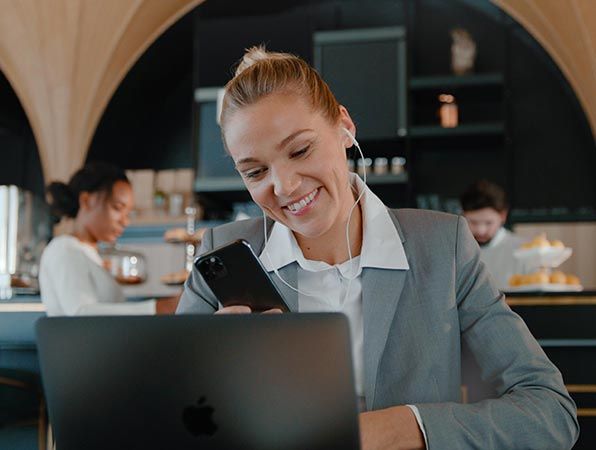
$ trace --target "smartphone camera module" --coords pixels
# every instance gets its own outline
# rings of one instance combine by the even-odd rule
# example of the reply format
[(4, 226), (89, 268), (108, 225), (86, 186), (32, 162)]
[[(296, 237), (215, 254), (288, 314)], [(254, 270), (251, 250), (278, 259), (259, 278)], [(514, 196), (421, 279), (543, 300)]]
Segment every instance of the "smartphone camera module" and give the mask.
[(228, 273), (226, 268), (222, 261), (216, 256), (212, 256), (208, 258), (203, 260), (199, 264), (199, 269), (204, 278), (208, 281), (220, 279), (225, 277)]

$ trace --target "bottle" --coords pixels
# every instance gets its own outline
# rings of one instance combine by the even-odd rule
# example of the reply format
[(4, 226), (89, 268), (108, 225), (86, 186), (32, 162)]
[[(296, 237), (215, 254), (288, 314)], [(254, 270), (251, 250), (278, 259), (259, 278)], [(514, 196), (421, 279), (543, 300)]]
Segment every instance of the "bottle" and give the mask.
[(458, 107), (455, 101), (455, 96), (448, 94), (440, 94), (438, 97), (441, 104), (439, 111), (440, 123), (441, 127), (448, 128), (453, 128), (458, 126)]

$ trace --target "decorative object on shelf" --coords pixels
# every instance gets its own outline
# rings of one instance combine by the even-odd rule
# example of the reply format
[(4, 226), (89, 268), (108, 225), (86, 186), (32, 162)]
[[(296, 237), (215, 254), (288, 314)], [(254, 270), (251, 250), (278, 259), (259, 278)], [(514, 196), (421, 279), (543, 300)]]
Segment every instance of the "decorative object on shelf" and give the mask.
[(362, 175), (363, 177), (365, 170), (367, 174), (370, 174), (372, 165), (372, 159), (370, 158), (363, 158), (365, 159), (360, 158), (357, 162), (357, 172), (361, 177)]
[(137, 215), (143, 214), (144, 212), (152, 210), (154, 202), (155, 182), (155, 172), (150, 169), (145, 169), (143, 170), (127, 170), (126, 174), (133, 189), (135, 201), (135, 209), (134, 213)]
[(388, 173), (389, 171), (389, 167), (388, 158), (384, 157), (378, 157), (373, 160), (375, 161), (374, 162), (373, 171), (375, 175), (384, 175)]
[(183, 193), (179, 192), (173, 192), (168, 195), (168, 212), (170, 216), (174, 217), (178, 217), (182, 215), (184, 207), (184, 197)]
[[(131, 219), (136, 223), (148, 223), (155, 222), (168, 223), (184, 217), (184, 208), (193, 202), (193, 195), (194, 169), (171, 169), (159, 171), (149, 170), (130, 170), (126, 172), (134, 192), (135, 202), (135, 208), (131, 213)], [(202, 219), (202, 210), (199, 206), (197, 213), (197, 219)]]
[(155, 188), (153, 196), (153, 210), (156, 215), (160, 215), (165, 212), (166, 202), (166, 194), (158, 188)]
[(402, 157), (393, 157), (391, 160), (391, 173), (395, 175), (403, 173), (405, 170), (406, 158)]
[(458, 126), (458, 107), (455, 101), (455, 97), (450, 94), (441, 94), (437, 97), (441, 103), (438, 112), (441, 127), (446, 128), (454, 128)]
[(454, 74), (458, 75), (462, 75), (473, 72), (476, 54), (476, 44), (468, 31), (461, 28), (456, 28), (451, 31), (452, 42), (451, 51), (451, 64)]

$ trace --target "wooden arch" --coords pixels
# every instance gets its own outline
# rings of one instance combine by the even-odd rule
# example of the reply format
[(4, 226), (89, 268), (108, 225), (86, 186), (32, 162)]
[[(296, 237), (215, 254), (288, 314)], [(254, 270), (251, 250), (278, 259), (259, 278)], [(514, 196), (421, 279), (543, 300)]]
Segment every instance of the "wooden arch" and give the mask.
[(596, 0), (491, 0), (521, 24), (543, 46), (560, 68), (573, 88), (588, 118), (593, 133), (596, 137)]
[(66, 180), (83, 162), (94, 131), (112, 95), (127, 72), (151, 43), (169, 27), (203, 0), (0, 0), (0, 67), (19, 98), (28, 117), (35, 136), (46, 180)]

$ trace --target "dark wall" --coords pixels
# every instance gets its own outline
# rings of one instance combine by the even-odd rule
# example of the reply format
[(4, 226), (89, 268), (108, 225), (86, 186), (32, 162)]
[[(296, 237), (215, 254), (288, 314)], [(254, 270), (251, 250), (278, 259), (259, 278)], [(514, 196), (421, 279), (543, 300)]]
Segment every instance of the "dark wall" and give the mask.
[(192, 35), (193, 25), (192, 13), (184, 17), (162, 35), (141, 57), (129, 72), (114, 94), (99, 124), (91, 144), (87, 159), (108, 161), (119, 165), (127, 169), (140, 169), (147, 168), (162, 169), (191, 167), (193, 159), (191, 139), (192, 129), (191, 114), (193, 97), (192, 76)]
[[(515, 220), (547, 219), (556, 220), (568, 218), (596, 220), (596, 177), (592, 174), (596, 163), (596, 146), (587, 120), (570, 85), (547, 53), (520, 25), (489, 2), (474, 0), (420, 0), (409, 2), (411, 19), (410, 25), (411, 75), (450, 74), (450, 30), (460, 26), (470, 31), (477, 45), (476, 73), (501, 72), (506, 78), (501, 92), (488, 87), (474, 91), (475, 96), (484, 96), (485, 111), (475, 111), (473, 116), (489, 118), (492, 113), (494, 118), (505, 122), (506, 134), (500, 138), (467, 139), (460, 142), (444, 140), (418, 144), (413, 151), (420, 150), (415, 156), (416, 192), (435, 193), (445, 196), (456, 196), (472, 179), (486, 177), (504, 186), (511, 197)], [(460, 105), (460, 119), (464, 122), (471, 118), (464, 116), (472, 104), (462, 91), (463, 101)]]
[(583, 207), (596, 208), (596, 146), (586, 117), (571, 87), (559, 69), (541, 46), (517, 25), (512, 31), (511, 66), (511, 96), (512, 100), (511, 123), (514, 151), (514, 203), (517, 208), (532, 209), (539, 207), (566, 208), (571, 212)]
[(43, 198), (44, 182), (40, 159), (36, 143), (27, 118), (19, 100), (5, 76), (0, 71), (0, 184), (13, 184), (33, 192)]

